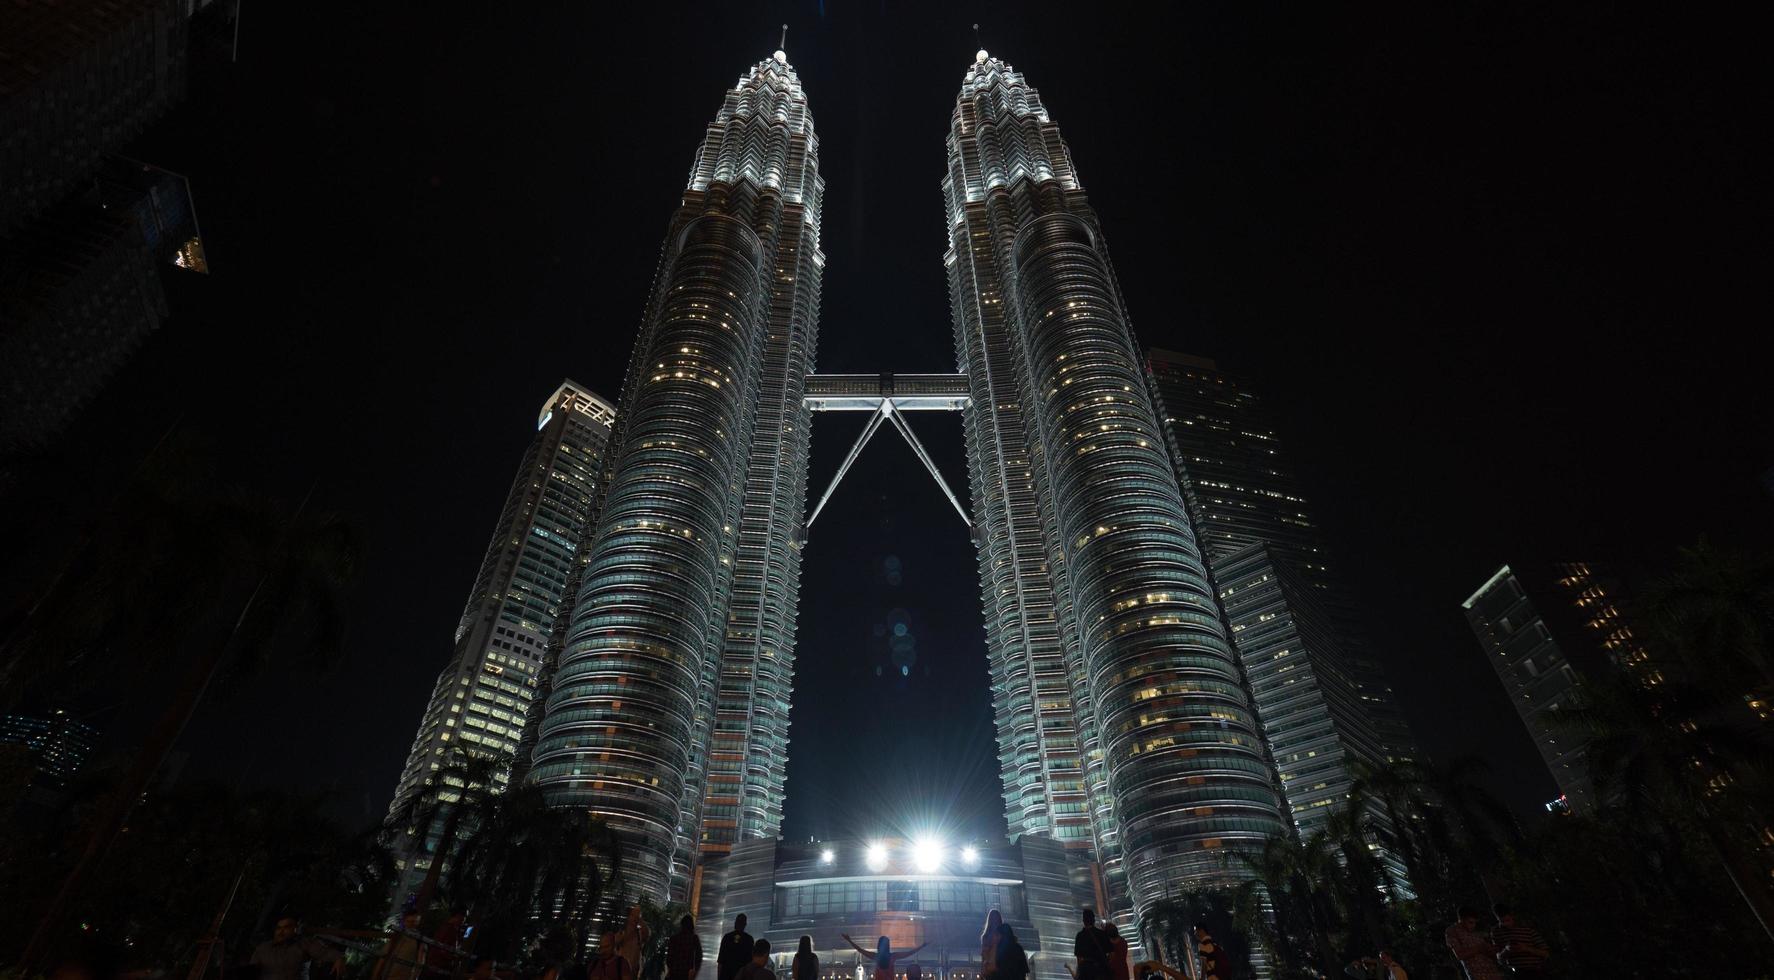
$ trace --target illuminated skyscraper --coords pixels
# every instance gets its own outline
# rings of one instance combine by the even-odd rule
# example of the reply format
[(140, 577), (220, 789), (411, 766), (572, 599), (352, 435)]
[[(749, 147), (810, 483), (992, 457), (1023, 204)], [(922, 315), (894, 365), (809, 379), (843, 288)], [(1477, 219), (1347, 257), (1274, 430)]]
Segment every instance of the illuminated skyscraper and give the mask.
[(557, 806), (584, 806), (606, 818), (629, 842), (623, 874), (638, 895), (688, 895), (698, 853), (721, 854), (738, 836), (774, 836), (780, 822), (808, 437), (802, 389), (813, 362), (822, 257), (818, 233), (822, 192), (813, 122), (798, 77), (781, 51), (752, 67), (728, 93), (698, 152), (679, 208), (669, 225), (651, 297), (627, 373), (603, 512), (539, 731), (531, 775)]
[(1320, 646), (1338, 648), (1339, 671), (1353, 687), (1371, 737), (1385, 759), (1412, 760), (1420, 757), (1415, 740), (1381, 668), (1366, 651), (1364, 631), (1346, 591), (1337, 580), (1305, 494), (1298, 481), (1276, 423), (1262, 396), (1237, 376), (1220, 368), (1214, 360), (1153, 348), (1147, 358), (1149, 376), (1173, 444), (1180, 478), (1203, 549), (1216, 569), (1252, 547), (1262, 546), (1270, 557), (1290, 566), (1295, 582), (1316, 608), (1316, 615), (1329, 621), (1331, 633)]
[[(595, 516), (596, 496), (615, 409), (591, 391), (567, 380), (542, 407), (535, 436), (524, 454), (455, 635), (454, 653), (439, 676), (396, 789), (391, 816), (426, 785), (453, 749), (510, 760), (518, 743), (554, 622), (570, 605), (567, 584), (577, 560), (577, 551)], [(428, 862), (423, 848), (410, 848), (398, 858), (408, 875)]]
[(1463, 603), (1461, 609), (1561, 793), (1547, 808), (1593, 812), (1597, 801), (1587, 756), (1590, 738), (1581, 727), (1562, 721), (1560, 711), (1582, 707), (1585, 677), (1595, 678), (1605, 671), (1621, 670), (1640, 685), (1654, 690), (1664, 679), (1622, 607), (1629, 605), (1620, 584), (1583, 561), (1502, 567)]
[[(1274, 422), (1259, 395), (1209, 359), (1155, 349), (1148, 352), (1147, 371), (1174, 451), (1178, 474), (1263, 725), (1291, 820), (1302, 837), (1322, 830), (1329, 815), (1345, 802), (1358, 776), (1358, 764), (1373, 766), (1416, 757), (1415, 742), (1378, 665), (1362, 654), (1362, 634), (1352, 607), (1328, 566), (1323, 543)], [(1384, 829), (1388, 818), (1376, 804), (1371, 820)]]
[(959, 361), (973, 395), (965, 423), (1004, 786), (1012, 835), (1048, 835), (1096, 856), (1112, 911), (1138, 909), (1204, 880), (1228, 876), (1223, 850), (1257, 845), (1284, 832), (1261, 735), (1197, 545), (1098, 223), (1060, 133), (1032, 87), (1011, 66), (981, 51), (967, 73), (951, 119), (945, 192), (950, 245), (946, 256)]
[(53, 786), (65, 787), (77, 774), (91, 755), (98, 734), (94, 729), (65, 710), (59, 709), (40, 714), (14, 714), (0, 715), (0, 745), (20, 746), (26, 751), (36, 778)]
[[(1332, 812), (1345, 804), (1359, 774), (1356, 763), (1380, 766), (1384, 757), (1333, 621), (1298, 568), (1267, 544), (1257, 544), (1209, 561), (1277, 771), (1289, 816), (1302, 838), (1324, 829)], [(1373, 822), (1384, 826), (1387, 817), (1376, 801), (1370, 815)]]
[(727, 918), (729, 897), (753, 894), (780, 826), (811, 409), (876, 413), (838, 474), (888, 420), (937, 474), (900, 414), (922, 410), (963, 410), (1006, 805), (1012, 836), (1046, 850), (1110, 912), (1121, 916), (1197, 883), (1233, 876), (1224, 851), (1254, 847), (1286, 831), (1258, 725), (1216, 603), (1097, 224), (1058, 132), (1033, 89), (1008, 65), (981, 53), (966, 75), (949, 134), (947, 265), (960, 375), (812, 376), (820, 275), (818, 146), (800, 82), (781, 51), (742, 76), (711, 125), (670, 228), (623, 392), (600, 517), (539, 721), (529, 776), (555, 804), (595, 811), (626, 837), (623, 876), (637, 894), (690, 900), (706, 923)]

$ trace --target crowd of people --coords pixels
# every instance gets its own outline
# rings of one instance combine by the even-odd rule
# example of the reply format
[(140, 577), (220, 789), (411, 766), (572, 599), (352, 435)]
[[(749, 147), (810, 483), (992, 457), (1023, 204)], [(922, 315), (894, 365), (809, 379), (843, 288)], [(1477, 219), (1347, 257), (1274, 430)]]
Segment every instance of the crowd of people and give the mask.
[[(643, 963), (649, 937), (639, 909), (633, 908), (622, 926), (601, 934), (595, 960), (586, 964), (573, 957), (544, 969), (538, 980), (698, 980), (706, 960), (693, 917), (683, 916), (656, 963)], [(1487, 927), (1479, 910), (1466, 906), (1444, 933), (1447, 946), (1468, 980), (1535, 980), (1545, 976), (1551, 952), (1539, 930), (1500, 903)], [(1066, 968), (1074, 980), (1219, 980), (1239, 974), (1228, 953), (1203, 926), (1195, 927), (1193, 937), (1198, 969), (1183, 969), (1154, 960), (1132, 962), (1128, 943), (1114, 922), (1100, 919), (1084, 908)], [(420, 930), (420, 913), (409, 909), (375, 956), (369, 980), (514, 980), (510, 972), (462, 951), (472, 932), (461, 912), (454, 912), (427, 938)], [(320, 970), (343, 978), (347, 962), (338, 948), (301, 933), (299, 920), (287, 914), (276, 921), (271, 938), (256, 946), (245, 969), (256, 980), (320, 980)], [(717, 950), (714, 980), (777, 980), (770, 941), (747, 933), (747, 916), (739, 914)], [(1030, 959), (1012, 927), (996, 907), (988, 912), (980, 937), (979, 980), (1029, 980)], [(922, 970), (915, 958), (926, 946), (895, 950), (888, 935), (879, 936), (872, 951), (845, 934), (842, 938), (873, 966), (872, 980), (922, 980)], [(1405, 967), (1387, 949), (1349, 963), (1342, 973), (1353, 980), (1410, 980)], [(820, 961), (811, 936), (802, 935), (785, 980), (820, 980)]]
[[(495, 980), (493, 961), (476, 959), (463, 948), (472, 933), (463, 911), (452, 911), (429, 937), (420, 930), (421, 914), (416, 910), (404, 911), (396, 928), (388, 932), (381, 948), (373, 956), (369, 980), (448, 980), (460, 977)], [(247, 962), (226, 972), (238, 980), (320, 980), (315, 966), (336, 978), (345, 977), (347, 960), (342, 948), (302, 932), (299, 917), (289, 912), (276, 919), (271, 937), (254, 948)]]

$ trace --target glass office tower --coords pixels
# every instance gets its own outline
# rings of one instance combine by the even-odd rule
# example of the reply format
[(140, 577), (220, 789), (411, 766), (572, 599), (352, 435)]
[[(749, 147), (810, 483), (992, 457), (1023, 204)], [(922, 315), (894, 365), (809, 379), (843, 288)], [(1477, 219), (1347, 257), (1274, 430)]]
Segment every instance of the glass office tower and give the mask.
[[(1229, 627), (1242, 662), (1276, 769), (1289, 815), (1302, 838), (1323, 830), (1332, 811), (1345, 804), (1359, 774), (1355, 762), (1379, 767), (1385, 759), (1339, 641), (1335, 624), (1302, 574), (1265, 543), (1209, 560)], [(1387, 825), (1385, 811), (1376, 802), (1369, 813), (1374, 823)]]
[[(1303, 838), (1323, 829), (1327, 816), (1347, 800), (1363, 764), (1376, 767), (1417, 758), (1416, 744), (1379, 666), (1365, 654), (1359, 618), (1327, 563), (1326, 551), (1271, 415), (1259, 394), (1211, 360), (1154, 348), (1147, 355), (1148, 376), (1163, 415), (1181, 483), (1264, 728), (1291, 821)], [(1369, 816), (1388, 834), (1388, 818), (1376, 803)], [(1403, 866), (1387, 851), (1382, 856), (1402, 880)]]
[(709, 126), (667, 236), (627, 375), (602, 514), (537, 737), (531, 774), (554, 805), (586, 807), (605, 818), (628, 842), (623, 875), (637, 896), (692, 897), (692, 872), (702, 847), (718, 853), (742, 835), (775, 836), (780, 817), (808, 435), (801, 390), (813, 356), (822, 265), (818, 231), (822, 191), (812, 117), (797, 75), (781, 51), (741, 76)]
[[(507, 761), (513, 757), (535, 689), (550, 631), (571, 602), (566, 587), (575, 563), (580, 541), (594, 521), (597, 489), (615, 408), (588, 389), (566, 380), (543, 405), (535, 435), (522, 459), (456, 632), (454, 653), (437, 681), (400, 778), (390, 810), (392, 819), (433, 777), (454, 748)], [(397, 859), (404, 874), (416, 881), (430, 859), (408, 836)]]
[(1193, 533), (1098, 223), (1064, 142), (1035, 90), (1011, 66), (981, 51), (967, 73), (951, 119), (944, 190), (950, 242), (946, 257), (959, 363), (973, 396), (964, 416), (1002, 769), (1012, 834), (1052, 835), (1094, 852), (1112, 911), (1136, 910), (1197, 883), (1230, 875), (1223, 849), (1255, 846), (1284, 832), (1261, 735)]
[(1354, 685), (1364, 719), (1385, 760), (1420, 760), (1415, 740), (1382, 669), (1367, 652), (1365, 633), (1353, 604), (1337, 580), (1303, 490), (1295, 476), (1276, 422), (1260, 394), (1210, 359), (1155, 348), (1146, 352), (1149, 377), (1174, 447), (1179, 475), (1204, 552), (1214, 567), (1253, 547), (1263, 546), (1272, 558), (1288, 564), (1322, 615), (1332, 620), (1335, 648), (1339, 651), (1338, 670)]
[[(1529, 587), (1512, 567), (1504, 565), (1461, 604), (1466, 618), (1559, 789), (1560, 797), (1548, 806), (1590, 813), (1596, 802), (1587, 760), (1588, 736), (1560, 719), (1559, 710), (1581, 706), (1581, 675), (1571, 659), (1573, 641), (1581, 645), (1582, 637), (1569, 628), (1559, 632), (1546, 618), (1562, 600), (1541, 582), (1539, 590)], [(1597, 613), (1615, 613), (1605, 602), (1600, 610), (1583, 609), (1598, 619)]]

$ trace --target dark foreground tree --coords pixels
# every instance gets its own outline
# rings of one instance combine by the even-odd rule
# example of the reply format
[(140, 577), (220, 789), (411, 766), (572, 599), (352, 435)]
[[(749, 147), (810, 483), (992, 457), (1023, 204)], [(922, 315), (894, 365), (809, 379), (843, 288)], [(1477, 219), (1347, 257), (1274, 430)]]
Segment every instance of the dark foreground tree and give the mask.
[[(347, 523), (311, 508), (309, 497), (293, 504), (252, 495), (204, 470), (199, 454), (168, 451), (139, 476), (141, 485), (118, 516), (94, 533), (7, 635), (0, 665), (20, 685), (60, 690), (85, 677), (144, 678), (143, 689), (162, 691), (152, 724), (87, 827), (87, 834), (59, 884), (26, 906), (40, 911), (20, 964), (34, 966), (55, 942), (66, 937), (69, 918), (83, 900), (90, 880), (216, 678), (282, 659), (329, 663), (339, 652), (343, 635), (340, 591), (357, 566), (358, 537)], [(170, 687), (154, 687), (146, 678), (175, 677)]]
[(471, 828), (445, 853), (450, 854), (442, 890), (453, 905), (465, 909), (482, 932), (475, 948), (479, 955), (510, 962), (549, 932), (570, 933), (580, 945), (595, 935), (594, 922), (620, 890), (621, 847), (615, 831), (584, 809), (550, 807), (538, 786), (522, 784), (501, 793), (478, 796), (464, 826)]
[[(1221, 975), (1227, 980), (1248, 980), (1254, 976), (1250, 920), (1245, 904), (1254, 893), (1228, 885), (1189, 889), (1180, 896), (1153, 903), (1141, 918), (1137, 929), (1148, 951), (1159, 953), (1167, 964), (1180, 967), (1197, 954), (1193, 930), (1197, 925), (1204, 926), (1224, 950), (1223, 961), (1229, 964), (1231, 972)], [(1255, 921), (1262, 921), (1260, 900), (1252, 903), (1259, 911)]]
[[(170, 793), (153, 795), (134, 811), (108, 856), (94, 871), (80, 906), (77, 926), (56, 951), (128, 969), (184, 966), (232, 891), (233, 899), (221, 933), (230, 955), (240, 955), (268, 934), (274, 916), (294, 910), (314, 927), (366, 928), (382, 918), (393, 873), (391, 859), (370, 832), (354, 833), (338, 828), (321, 814), (322, 797), (261, 790), (244, 791), (220, 783), (187, 784)], [(75, 826), (62, 837), (29, 849), (8, 847), (0, 861), (0, 893), (22, 895), (65, 872), (57, 843), (82, 835)], [(34, 920), (0, 917), (9, 945), (21, 942)], [(91, 805), (71, 810), (75, 822), (98, 815)]]
[(452, 750), (438, 769), (434, 771), (417, 792), (391, 814), (387, 831), (395, 842), (403, 842), (410, 856), (429, 854), (428, 869), (414, 897), (414, 905), (423, 913), (430, 910), (445, 869), (466, 829), (472, 835), (479, 824), (495, 818), (500, 794), (499, 777), (508, 767), (508, 761), (490, 755), (458, 749)]

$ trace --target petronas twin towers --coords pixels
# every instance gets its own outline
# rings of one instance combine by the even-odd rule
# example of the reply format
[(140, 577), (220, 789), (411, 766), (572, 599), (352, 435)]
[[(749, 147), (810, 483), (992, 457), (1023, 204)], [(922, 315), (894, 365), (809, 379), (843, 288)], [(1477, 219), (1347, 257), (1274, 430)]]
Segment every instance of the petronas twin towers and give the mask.
[[(1216, 604), (1099, 226), (1057, 127), (1022, 75), (982, 50), (965, 75), (948, 132), (947, 267), (960, 376), (952, 403), (963, 415), (1007, 817), (1012, 836), (1049, 837), (1090, 857), (1112, 907), (1133, 910), (1227, 867), (1217, 853), (1286, 833), (1262, 739)], [(630, 842), (623, 873), (637, 892), (661, 898), (693, 895), (700, 867), (747, 839), (776, 837), (782, 816), (812, 406), (807, 386), (814, 366), (821, 274), (819, 149), (803, 86), (780, 50), (739, 79), (708, 129), (668, 232), (616, 415), (596, 532), (583, 559), (583, 579), (546, 701), (530, 773), (557, 805), (587, 807), (606, 817)], [(870, 402), (891, 415), (896, 393), (887, 387)]]

